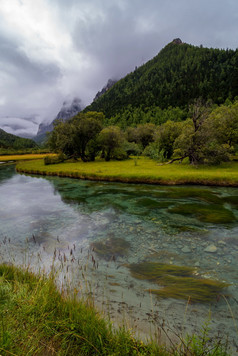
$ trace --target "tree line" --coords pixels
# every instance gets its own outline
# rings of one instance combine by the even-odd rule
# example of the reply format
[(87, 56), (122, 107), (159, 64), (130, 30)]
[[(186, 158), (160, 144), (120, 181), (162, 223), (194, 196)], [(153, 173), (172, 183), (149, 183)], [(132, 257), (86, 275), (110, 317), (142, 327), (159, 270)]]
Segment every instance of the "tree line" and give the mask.
[(0, 149), (11, 149), (15, 150), (26, 149), (30, 149), (37, 148), (37, 144), (31, 139), (24, 138), (11, 134), (8, 133), (1, 129), (0, 130)]
[[(123, 129), (116, 125), (111, 125), (111, 122), (106, 120), (104, 114), (100, 112), (81, 112), (72, 118), (65, 122), (58, 120), (55, 124), (54, 128), (48, 139), (48, 143), (52, 151), (57, 152), (60, 160), (71, 158), (80, 159), (85, 162), (94, 160), (98, 156), (108, 161), (111, 159), (125, 159), (131, 155), (145, 155), (162, 162), (166, 162), (171, 163), (177, 160), (182, 161), (187, 158), (191, 164), (218, 164), (221, 162), (229, 160), (231, 155), (238, 151), (238, 100), (233, 103), (228, 101), (224, 104), (220, 106), (213, 106), (210, 101), (204, 102), (201, 98), (195, 100), (189, 107), (189, 111), (187, 117), (182, 119), (179, 117), (177, 121), (168, 120), (159, 125), (150, 122), (133, 126), (129, 126)], [(53, 163), (51, 162), (48, 157), (48, 163)]]
[(146, 112), (153, 107), (160, 107), (162, 110), (170, 107), (179, 108), (186, 111), (188, 103), (192, 103), (196, 98), (200, 97), (204, 100), (211, 100), (220, 106), (227, 98), (233, 101), (238, 94), (238, 50), (205, 48), (193, 46), (185, 43), (176, 44), (178, 43), (171, 42), (160, 51), (158, 55), (120, 80), (109, 89), (105, 94), (101, 96), (83, 111), (94, 111), (103, 112), (108, 119), (112, 117), (117, 117), (117, 125), (128, 112), (135, 112), (135, 116), (137, 110)]

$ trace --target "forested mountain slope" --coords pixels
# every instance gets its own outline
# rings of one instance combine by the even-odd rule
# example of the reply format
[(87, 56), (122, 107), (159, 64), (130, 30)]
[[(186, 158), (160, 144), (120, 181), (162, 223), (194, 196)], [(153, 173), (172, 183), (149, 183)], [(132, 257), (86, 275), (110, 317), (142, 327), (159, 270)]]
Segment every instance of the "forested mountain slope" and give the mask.
[(163, 48), (158, 55), (113, 85), (112, 88), (86, 108), (85, 111), (101, 111), (109, 118), (123, 112), (129, 108), (132, 110), (139, 108), (145, 112), (156, 106), (164, 110), (170, 107), (178, 107), (184, 109), (196, 98), (200, 97), (206, 100), (210, 99), (215, 103), (219, 104), (224, 103), (227, 98), (233, 100), (238, 94), (238, 50), (228, 50), (198, 47), (184, 43), (180, 39), (176, 39)]
[(9, 148), (14, 149), (19, 149), (32, 148), (37, 147), (37, 145), (33, 140), (24, 138), (10, 134), (1, 129), (0, 130), (0, 148), (4, 148), (9, 149)]

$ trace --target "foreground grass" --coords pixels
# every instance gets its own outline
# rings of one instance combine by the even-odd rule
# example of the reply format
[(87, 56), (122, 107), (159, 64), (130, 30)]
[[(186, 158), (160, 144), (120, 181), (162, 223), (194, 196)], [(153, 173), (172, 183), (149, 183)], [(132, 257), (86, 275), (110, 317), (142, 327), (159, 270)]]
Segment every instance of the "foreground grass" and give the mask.
[(218, 166), (200, 166), (196, 167), (188, 164), (182, 164), (176, 163), (168, 165), (158, 165), (157, 162), (145, 157), (141, 157), (138, 159), (130, 159), (123, 161), (113, 161), (107, 162), (100, 160), (93, 162), (84, 163), (80, 161), (71, 163), (67, 162), (58, 164), (49, 165), (45, 166), (43, 160), (24, 162), (20, 162), (17, 166), (17, 171), (25, 173), (71, 177), (75, 178), (96, 180), (113, 181), (139, 183), (166, 184), (199, 184), (208, 185), (231, 186), (238, 186), (238, 162), (234, 162), (224, 163)]
[(29, 272), (24, 272), (11, 266), (0, 265), (0, 355), (100, 355), (167, 355), (167, 352), (155, 345), (146, 345), (141, 342), (137, 342), (130, 334), (123, 329), (117, 331), (113, 331), (111, 325), (102, 318), (89, 303), (83, 302), (76, 299), (76, 292), (74, 296), (65, 293), (61, 293), (56, 289), (53, 277), (47, 278), (43, 276), (37, 276)]
[(43, 153), (45, 154), (23, 154), (25, 155), (18, 154), (0, 155), (0, 160), (1, 162), (14, 161), (27, 160), (42, 159), (50, 154), (47, 153)]
[(96, 311), (90, 303), (78, 299), (76, 290), (74, 295), (64, 292), (59, 292), (56, 287), (53, 274), (47, 278), (42, 275), (37, 276), (28, 271), (24, 271), (15, 267), (2, 264), (0, 268), (0, 355), (88, 355), (169, 355), (188, 355), (192, 356), (211, 355), (227, 356), (226, 347), (219, 341), (214, 344), (210, 338), (196, 335), (187, 339), (169, 351), (154, 343), (146, 344), (133, 338), (129, 332), (122, 328), (115, 331), (109, 322), (103, 319)]

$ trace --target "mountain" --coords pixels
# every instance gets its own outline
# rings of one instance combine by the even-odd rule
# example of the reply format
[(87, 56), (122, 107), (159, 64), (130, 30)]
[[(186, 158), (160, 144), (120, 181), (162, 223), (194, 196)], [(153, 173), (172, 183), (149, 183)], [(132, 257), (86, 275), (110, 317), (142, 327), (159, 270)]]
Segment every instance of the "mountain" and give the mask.
[(33, 148), (37, 147), (37, 145), (34, 141), (30, 139), (24, 138), (10, 134), (1, 129), (0, 130), (0, 148), (9, 149), (20, 149)]
[(117, 82), (113, 86), (84, 109), (84, 111), (101, 111), (109, 118), (121, 114), (127, 110), (134, 110), (139, 108), (145, 111), (153, 107), (158, 107), (161, 109), (168, 109), (169, 107), (185, 109), (195, 99), (200, 97), (206, 100), (210, 99), (215, 103), (219, 104), (224, 103), (227, 98), (233, 100), (238, 94), (238, 50), (228, 50), (198, 47), (184, 43), (179, 39), (175, 39), (161, 50), (158, 55)]
[(109, 79), (107, 83), (103, 88), (102, 90), (98, 92), (93, 100), (94, 101), (96, 101), (98, 99), (110, 89), (117, 81), (118, 80)]
[(64, 102), (62, 107), (55, 118), (51, 123), (47, 124), (41, 123), (38, 130), (36, 137), (34, 137), (34, 140), (39, 143), (44, 141), (46, 137), (46, 133), (52, 131), (56, 120), (61, 119), (65, 121), (74, 116), (79, 112), (82, 111), (81, 101), (82, 100), (78, 98), (74, 98), (72, 102), (70, 103), (66, 101)]

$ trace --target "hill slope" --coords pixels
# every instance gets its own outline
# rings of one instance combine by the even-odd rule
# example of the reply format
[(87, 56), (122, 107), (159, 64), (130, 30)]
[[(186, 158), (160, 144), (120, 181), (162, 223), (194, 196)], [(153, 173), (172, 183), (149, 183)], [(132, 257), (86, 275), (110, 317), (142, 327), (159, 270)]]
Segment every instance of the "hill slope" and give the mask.
[(11, 149), (21, 149), (32, 148), (37, 147), (37, 145), (33, 140), (24, 138), (10, 134), (1, 129), (0, 130), (0, 148)]
[(158, 106), (164, 110), (170, 106), (184, 108), (194, 99), (200, 97), (206, 100), (211, 98), (214, 103), (222, 103), (228, 98), (232, 99), (238, 95), (238, 50), (226, 50), (197, 47), (184, 43), (180, 39), (176, 39), (161, 50), (158, 55), (113, 85), (112, 88), (86, 108), (85, 111), (103, 111), (107, 118), (123, 112), (128, 107), (147, 109), (154, 106)]

